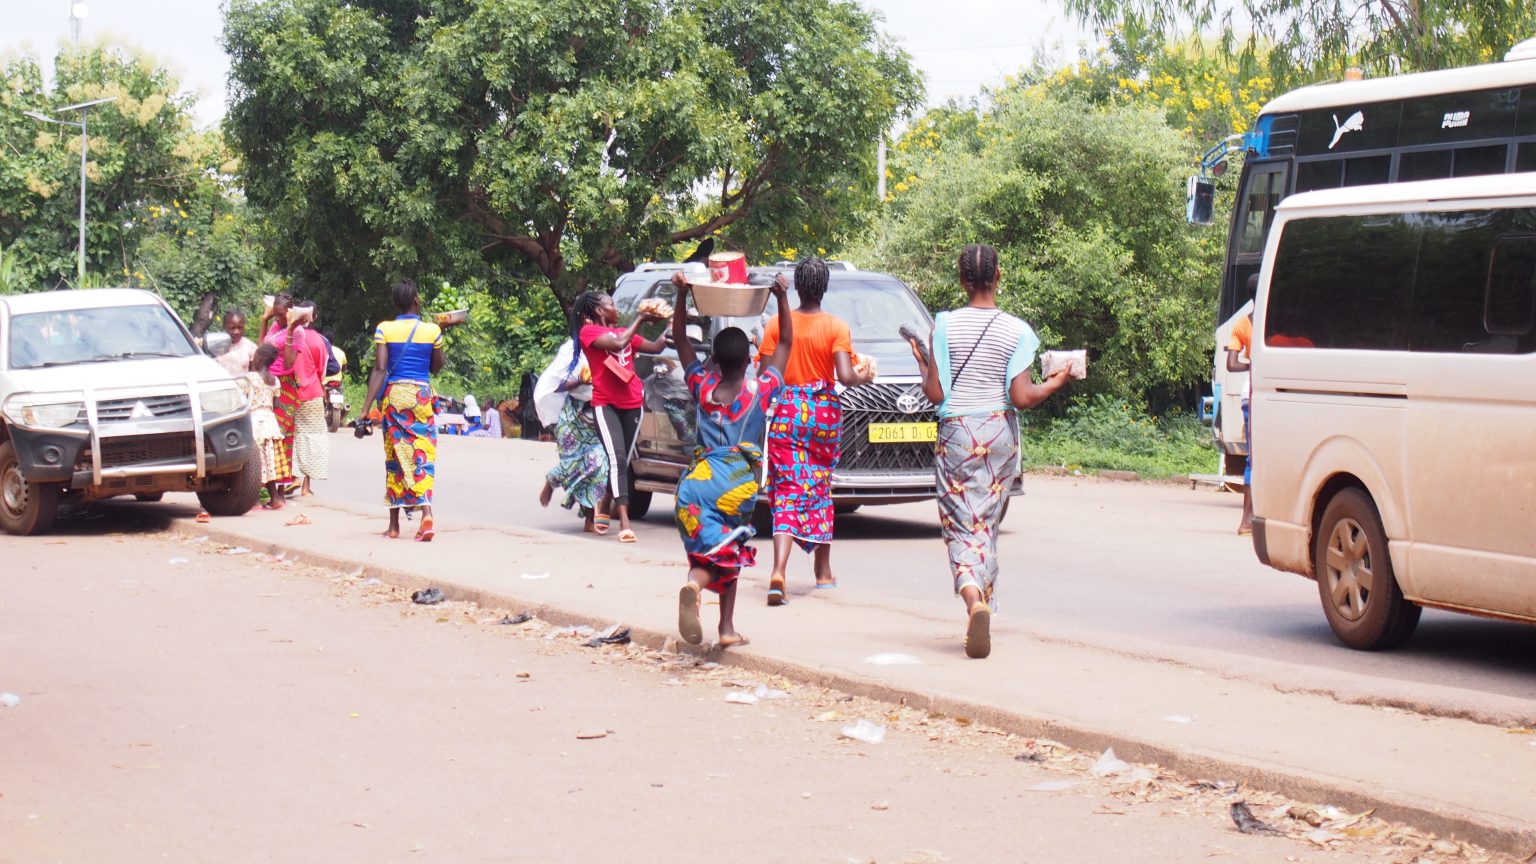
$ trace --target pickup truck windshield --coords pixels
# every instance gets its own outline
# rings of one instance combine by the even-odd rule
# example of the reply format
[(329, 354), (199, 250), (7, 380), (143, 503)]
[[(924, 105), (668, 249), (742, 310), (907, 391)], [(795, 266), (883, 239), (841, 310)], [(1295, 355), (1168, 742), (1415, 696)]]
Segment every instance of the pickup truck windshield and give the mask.
[(19, 370), (149, 357), (184, 357), (196, 353), (195, 347), (169, 312), (159, 305), (141, 305), (92, 308), (18, 315), (11, 319), (9, 368)]

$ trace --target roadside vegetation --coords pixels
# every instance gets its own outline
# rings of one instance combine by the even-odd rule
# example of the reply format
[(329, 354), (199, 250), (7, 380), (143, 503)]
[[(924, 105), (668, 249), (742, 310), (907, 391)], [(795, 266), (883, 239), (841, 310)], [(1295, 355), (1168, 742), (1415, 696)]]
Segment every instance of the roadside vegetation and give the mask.
[[(561, 342), (569, 299), (647, 260), (676, 260), (707, 238), (761, 262), (815, 253), (900, 276), (936, 311), (961, 303), (952, 256), (965, 243), (984, 239), (1002, 251), (1005, 307), (1034, 324), (1046, 348), (1087, 348), (1091, 377), (1028, 418), (1031, 462), (1168, 475), (1208, 469), (1214, 458), (1192, 413), (1209, 375), (1215, 300), (1237, 164), (1219, 184), (1214, 228), (1183, 223), (1183, 182), (1207, 147), (1246, 128), (1266, 100), (1297, 85), (1339, 79), (1350, 65), (1379, 75), (1491, 61), (1536, 26), (1536, 6), (1503, 3), (1483, 9), (1442, 0), (1368, 7), (1373, 27), (1333, 27), (1334, 6), (1262, 0), (1250, 36), (1197, 0), (1069, 0), (1067, 5), (1101, 40), (1071, 62), (1028, 66), (972, 101), (922, 109), (924, 87), (908, 53), (884, 35), (877, 15), (841, 0), (562, 0), (413, 5), (383, 0), (231, 0), (225, 7), (224, 46), (232, 57), (228, 112), (221, 130), (194, 129), (193, 100), (163, 63), (107, 41), (61, 48), (51, 83), (35, 55), (0, 55), (0, 292), (73, 285), (80, 140), (71, 128), (40, 124), (23, 114), (110, 95), (117, 101), (93, 110), (87, 163), (89, 238), (86, 286), (125, 284), (159, 291), (199, 330), (231, 307), (259, 313), (261, 294), (284, 290), (316, 301), (359, 380), (366, 374), (373, 322), (391, 315), (385, 285), (403, 275), (418, 280), (428, 310), (470, 309), (440, 382), (444, 392), (510, 398)], [(876, 139), (891, 129), (885, 200), (876, 198)]]

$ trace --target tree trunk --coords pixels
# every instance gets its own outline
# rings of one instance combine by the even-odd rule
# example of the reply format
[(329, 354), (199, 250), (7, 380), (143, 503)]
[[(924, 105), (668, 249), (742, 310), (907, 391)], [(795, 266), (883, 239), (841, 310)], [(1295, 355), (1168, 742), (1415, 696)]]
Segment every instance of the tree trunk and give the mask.
[(213, 321), (216, 296), (215, 292), (209, 290), (201, 299), (191, 327), (191, 331), (194, 337), (201, 338)]

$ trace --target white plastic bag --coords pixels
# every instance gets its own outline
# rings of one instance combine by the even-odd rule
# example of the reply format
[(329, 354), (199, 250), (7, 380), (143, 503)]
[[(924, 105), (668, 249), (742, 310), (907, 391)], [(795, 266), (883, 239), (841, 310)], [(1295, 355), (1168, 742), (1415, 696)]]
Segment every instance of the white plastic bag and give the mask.
[(567, 391), (557, 389), (567, 378), (568, 370), (570, 376), (578, 376), (587, 365), (584, 354), (578, 358), (575, 368), (571, 368), (572, 352), (580, 353), (573, 341), (567, 340), (557, 351), (555, 357), (537, 380), (533, 396), (537, 415), (541, 424), (547, 427), (555, 424), (568, 396), (588, 401), (591, 397), (590, 384)]

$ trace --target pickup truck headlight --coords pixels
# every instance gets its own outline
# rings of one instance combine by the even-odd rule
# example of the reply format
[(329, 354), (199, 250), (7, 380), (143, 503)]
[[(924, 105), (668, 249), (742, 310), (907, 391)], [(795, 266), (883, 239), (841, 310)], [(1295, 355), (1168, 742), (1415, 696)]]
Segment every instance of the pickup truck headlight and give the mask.
[(200, 396), (203, 413), (213, 415), (223, 415), (235, 413), (243, 409), (247, 404), (245, 395), (239, 387), (232, 382), (229, 386), (205, 391)]
[(19, 394), (7, 399), (0, 411), (12, 423), (20, 426), (38, 428), (65, 428), (86, 423), (84, 402), (80, 400), (61, 401), (44, 395), (28, 394)]

